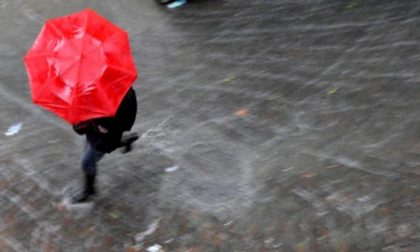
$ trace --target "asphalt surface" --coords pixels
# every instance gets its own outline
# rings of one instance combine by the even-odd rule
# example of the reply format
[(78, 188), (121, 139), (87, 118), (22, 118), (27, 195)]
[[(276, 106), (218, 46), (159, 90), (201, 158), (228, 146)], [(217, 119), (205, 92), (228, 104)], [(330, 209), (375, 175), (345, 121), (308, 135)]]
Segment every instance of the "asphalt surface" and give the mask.
[[(151, 0), (92, 0), (88, 1), (40, 0), (1, 0), (0, 8), (0, 251), (119, 251), (190, 251), (233, 251), (360, 252), (420, 252), (420, 49), (420, 3), (416, 0), (271, 0), (197, 0), (175, 9), (157, 5)], [(83, 142), (64, 121), (32, 104), (26, 75), (22, 60), (46, 19), (71, 13), (89, 6), (129, 32), (139, 77), (134, 86), (139, 100), (138, 117), (134, 128), (141, 136), (133, 151), (125, 156), (117, 152), (106, 156), (99, 164), (98, 196), (92, 204), (73, 206), (66, 204), (65, 197), (67, 191), (78, 186), (82, 179), (79, 165)]]

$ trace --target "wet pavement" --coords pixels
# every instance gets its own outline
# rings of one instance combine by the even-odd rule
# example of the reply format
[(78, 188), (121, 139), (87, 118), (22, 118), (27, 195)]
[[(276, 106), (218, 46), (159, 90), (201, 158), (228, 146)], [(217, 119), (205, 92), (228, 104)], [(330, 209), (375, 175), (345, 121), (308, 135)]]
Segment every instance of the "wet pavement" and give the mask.
[[(359, 0), (286, 0), (266, 1), (232, 0), (198, 0), (175, 9), (158, 6), (151, 0), (93, 0), (89, 1), (37, 0), (1, 0), (0, 7), (0, 251), (131, 251), (228, 251), (354, 252), (359, 251), (420, 252), (420, 41), (420, 3), (416, 0), (393, 1)], [(125, 156), (117, 152), (104, 157), (99, 166), (99, 194), (94, 203), (71, 207), (62, 203), (64, 190), (79, 185), (81, 178), (79, 163), (83, 141), (64, 122), (32, 104), (22, 59), (46, 19), (80, 10), (88, 5), (129, 32), (139, 76), (135, 86), (139, 101), (138, 119), (134, 127), (142, 136), (133, 151)]]

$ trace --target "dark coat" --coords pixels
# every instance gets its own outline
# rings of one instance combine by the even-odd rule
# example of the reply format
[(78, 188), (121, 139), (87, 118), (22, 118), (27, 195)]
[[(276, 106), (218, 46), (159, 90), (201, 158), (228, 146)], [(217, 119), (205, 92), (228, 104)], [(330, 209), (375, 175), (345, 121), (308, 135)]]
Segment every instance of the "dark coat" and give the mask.
[(73, 128), (78, 134), (85, 134), (88, 142), (96, 150), (109, 153), (121, 146), (122, 132), (131, 130), (136, 118), (137, 110), (137, 101), (135, 91), (131, 88), (130, 88), (123, 99), (114, 117), (107, 117), (94, 119), (74, 125)]

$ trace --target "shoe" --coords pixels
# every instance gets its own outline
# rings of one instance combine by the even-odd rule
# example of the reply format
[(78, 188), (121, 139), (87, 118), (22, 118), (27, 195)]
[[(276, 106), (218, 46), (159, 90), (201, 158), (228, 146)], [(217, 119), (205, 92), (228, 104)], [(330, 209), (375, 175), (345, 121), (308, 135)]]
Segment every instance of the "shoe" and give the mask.
[(129, 152), (132, 150), (132, 146), (133, 142), (135, 142), (139, 137), (137, 133), (135, 132), (125, 135), (123, 135), (121, 139), (120, 146), (124, 148), (120, 151), (124, 154)]
[(79, 193), (73, 197), (72, 202), (74, 204), (80, 203), (84, 203), (90, 201), (96, 193), (95, 186), (94, 187), (95, 181), (95, 175), (85, 175), (85, 186), (83, 190)]

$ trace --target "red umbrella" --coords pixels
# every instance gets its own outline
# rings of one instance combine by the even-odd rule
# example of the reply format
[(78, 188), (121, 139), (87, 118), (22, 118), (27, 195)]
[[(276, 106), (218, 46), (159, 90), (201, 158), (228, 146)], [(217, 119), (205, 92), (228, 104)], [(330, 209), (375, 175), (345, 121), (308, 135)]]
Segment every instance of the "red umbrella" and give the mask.
[(130, 50), (128, 35), (129, 34), (89, 8), (76, 13), (62, 17), (54, 18), (47, 21), (24, 59), (29, 79), (33, 102), (52, 112), (72, 124), (93, 118), (113, 116), (125, 94), (137, 77), (137, 73)]

